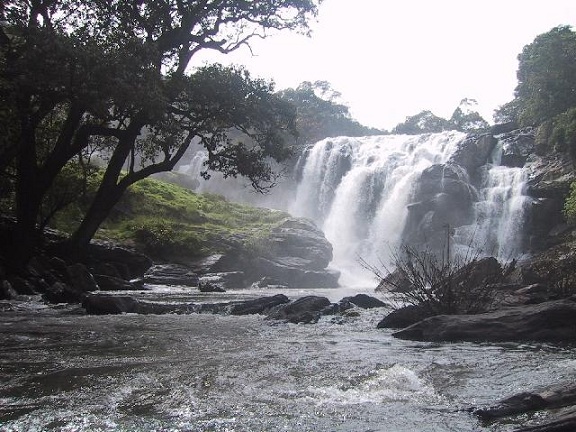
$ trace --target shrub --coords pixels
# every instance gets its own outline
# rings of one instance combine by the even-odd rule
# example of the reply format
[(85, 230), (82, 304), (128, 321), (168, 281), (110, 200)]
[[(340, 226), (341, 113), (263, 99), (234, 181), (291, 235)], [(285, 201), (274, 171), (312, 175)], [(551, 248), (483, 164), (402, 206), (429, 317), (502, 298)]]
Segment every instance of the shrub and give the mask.
[(389, 272), (384, 265), (384, 270), (363, 263), (365, 267), (372, 271), (389, 289), (393, 298), (402, 306), (407, 304), (421, 307), (428, 315), (451, 314), (473, 314), (488, 311), (493, 304), (497, 293), (496, 286), (504, 278), (502, 268), (495, 258), (479, 258), (479, 256), (446, 258), (428, 250), (419, 250), (405, 245), (393, 257), (393, 264), (396, 270)]

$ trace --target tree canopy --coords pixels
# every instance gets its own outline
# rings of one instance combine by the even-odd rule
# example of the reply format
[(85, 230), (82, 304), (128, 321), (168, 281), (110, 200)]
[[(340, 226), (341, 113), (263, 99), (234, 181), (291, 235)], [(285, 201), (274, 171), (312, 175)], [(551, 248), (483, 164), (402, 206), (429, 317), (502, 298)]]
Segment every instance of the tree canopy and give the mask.
[(516, 120), (521, 126), (534, 126), (551, 119), (571, 108), (576, 106), (576, 33), (568, 26), (558, 26), (543, 34), (537, 36), (533, 42), (525, 46), (518, 57), (519, 63), (517, 74), (518, 84), (515, 90), (515, 99), (502, 107), (495, 115), (502, 120)]
[(416, 115), (407, 117), (405, 121), (399, 124), (393, 129), (393, 133), (400, 134), (409, 134), (436, 133), (448, 130), (455, 130), (465, 132), (478, 132), (486, 129), (489, 125), (478, 112), (473, 110), (478, 103), (473, 99), (464, 98), (454, 111), (450, 119), (448, 120), (438, 116), (428, 110), (422, 111)]
[(298, 139), (301, 144), (310, 144), (326, 137), (345, 136), (358, 136), (380, 134), (384, 132), (364, 126), (352, 119), (349, 109), (346, 105), (338, 102), (340, 95), (327, 81), (318, 81), (312, 82), (304, 81), (296, 89), (286, 89), (279, 92), (279, 96), (296, 107), (296, 125), (298, 132)]
[[(30, 249), (42, 202), (66, 166), (74, 160), (86, 164), (95, 152), (108, 161), (97, 193), (72, 242), (80, 246), (87, 243), (124, 190), (135, 182), (154, 173), (171, 169), (194, 141), (202, 145), (210, 152), (206, 170), (219, 170), (230, 176), (245, 175), (256, 189), (264, 190), (275, 182), (268, 159), (282, 160), (287, 157), (285, 134), (294, 131), (295, 111), (274, 93), (272, 84), (253, 78), (244, 69), (214, 65), (194, 69), (192, 61), (197, 52), (207, 49), (228, 53), (248, 44), (254, 37), (266, 37), (271, 31), (288, 30), (307, 33), (310, 20), (316, 15), (319, 0), (269, 0), (254, 2), (234, 0), (157, 0), (127, 1), (18, 0), (5, 2), (0, 10), (0, 94), (3, 102), (0, 111), (1, 148), (0, 153), (0, 174), (14, 186), (14, 206), (19, 228), (14, 241), (24, 249)], [(240, 131), (247, 139), (233, 141), (227, 133), (231, 130)]]

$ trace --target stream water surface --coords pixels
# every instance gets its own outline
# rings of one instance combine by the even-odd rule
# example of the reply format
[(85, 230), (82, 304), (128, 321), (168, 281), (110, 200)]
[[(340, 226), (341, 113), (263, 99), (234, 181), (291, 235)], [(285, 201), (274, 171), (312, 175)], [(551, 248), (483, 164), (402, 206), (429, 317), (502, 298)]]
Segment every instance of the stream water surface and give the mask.
[[(391, 331), (376, 329), (376, 324), (389, 311), (385, 308), (365, 310), (358, 315), (345, 318), (324, 317), (314, 325), (296, 325), (269, 321), (260, 316), (188, 315), (124, 315), (92, 316), (75, 314), (70, 307), (49, 307), (28, 302), (4, 304), (0, 317), (0, 432), (11, 431), (455, 431), (510, 431), (528, 419), (521, 418), (505, 424), (482, 425), (466, 408), (489, 405), (512, 394), (576, 378), (576, 349), (543, 345), (447, 343), (437, 344), (405, 341), (392, 338)], [(210, 301), (181, 288), (158, 287), (141, 295), (160, 298), (164, 301)], [(271, 292), (239, 291), (225, 294), (227, 298), (246, 298)], [(341, 290), (315, 290), (314, 294), (327, 295), (336, 302), (346, 293)], [(286, 293), (293, 298), (310, 292), (296, 290)]]

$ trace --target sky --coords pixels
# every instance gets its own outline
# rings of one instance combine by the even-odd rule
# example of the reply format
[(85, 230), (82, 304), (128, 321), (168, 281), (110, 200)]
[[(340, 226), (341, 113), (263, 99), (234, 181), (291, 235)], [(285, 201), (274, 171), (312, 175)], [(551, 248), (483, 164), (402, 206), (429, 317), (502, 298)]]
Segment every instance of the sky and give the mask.
[(342, 96), (341, 102), (349, 106), (352, 117), (367, 126), (389, 130), (409, 117), (427, 109), (440, 117), (449, 118), (462, 99), (471, 98), (478, 102), (477, 109), (487, 121), (492, 122), (493, 111), (513, 98), (518, 64), (517, 55), (537, 36), (559, 25), (572, 25), (576, 31), (576, 0), (324, 0), (320, 7), (318, 18), (312, 25), (312, 37), (306, 37), (291, 33), (282, 33), (252, 43), (252, 50), (242, 49), (225, 56), (214, 53), (205, 53), (196, 61), (244, 65), (254, 76), (275, 81), (277, 90), (296, 87), (303, 81), (327, 80)]

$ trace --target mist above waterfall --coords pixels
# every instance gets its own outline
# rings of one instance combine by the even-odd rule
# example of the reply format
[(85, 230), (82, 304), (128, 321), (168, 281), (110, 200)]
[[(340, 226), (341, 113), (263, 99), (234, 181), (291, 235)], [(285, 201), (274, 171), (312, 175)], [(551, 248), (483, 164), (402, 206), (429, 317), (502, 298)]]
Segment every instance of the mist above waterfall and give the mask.
[[(454, 251), (479, 255), (494, 255), (507, 261), (522, 252), (522, 229), (526, 199), (524, 195), (525, 174), (522, 168), (500, 166), (502, 146), (495, 140), (479, 144), (464, 133), (450, 131), (441, 133), (418, 135), (386, 135), (355, 138), (349, 137), (326, 138), (309, 147), (301, 156), (296, 172), (269, 195), (261, 196), (251, 193), (238, 181), (233, 182), (216, 176), (207, 182), (199, 181), (197, 190), (220, 193), (230, 199), (289, 211), (294, 215), (312, 219), (324, 232), (334, 249), (334, 259), (330, 266), (342, 272), (340, 283), (347, 286), (374, 285), (373, 275), (359, 265), (359, 259), (378, 265), (392, 266), (393, 257), (401, 244), (405, 242), (432, 249), (445, 247), (448, 237)], [(181, 171), (195, 177), (202, 168), (202, 154), (198, 153)], [(483, 149), (474, 153), (461, 154), (470, 146)]]

